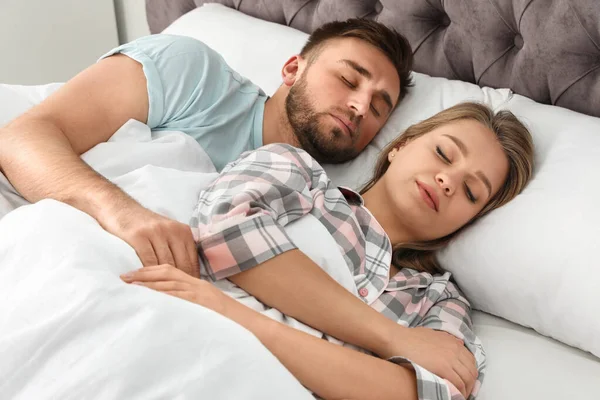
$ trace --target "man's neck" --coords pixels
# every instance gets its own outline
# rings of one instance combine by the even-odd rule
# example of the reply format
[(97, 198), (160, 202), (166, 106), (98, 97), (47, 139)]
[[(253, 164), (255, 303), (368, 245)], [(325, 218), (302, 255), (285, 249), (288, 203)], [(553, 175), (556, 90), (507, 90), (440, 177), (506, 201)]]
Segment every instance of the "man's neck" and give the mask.
[(274, 143), (286, 143), (295, 146), (300, 146), (293, 132), (288, 119), (285, 108), (285, 94), (278, 90), (275, 94), (266, 101), (263, 122), (263, 145)]

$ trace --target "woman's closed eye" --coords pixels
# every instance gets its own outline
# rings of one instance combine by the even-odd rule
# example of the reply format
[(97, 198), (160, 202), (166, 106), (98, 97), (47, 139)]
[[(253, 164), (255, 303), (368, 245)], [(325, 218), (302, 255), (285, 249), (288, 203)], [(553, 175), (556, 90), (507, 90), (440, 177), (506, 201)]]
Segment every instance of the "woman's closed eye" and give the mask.
[(477, 199), (473, 194), (470, 188), (467, 184), (466, 182), (464, 183), (465, 193), (470, 202), (474, 204), (477, 202)]
[[(469, 201), (474, 204), (479, 200), (475, 197), (472, 191), (466, 182), (465, 182), (463, 186), (464, 186), (465, 193)], [(436, 152), (437, 154), (446, 164), (451, 165), (452, 161), (448, 158), (440, 146), (436, 146)]]
[(449, 159), (443, 151), (440, 146), (436, 146), (436, 152), (441, 159), (446, 163), (450, 165), (451, 164), (452, 164), (451, 160)]

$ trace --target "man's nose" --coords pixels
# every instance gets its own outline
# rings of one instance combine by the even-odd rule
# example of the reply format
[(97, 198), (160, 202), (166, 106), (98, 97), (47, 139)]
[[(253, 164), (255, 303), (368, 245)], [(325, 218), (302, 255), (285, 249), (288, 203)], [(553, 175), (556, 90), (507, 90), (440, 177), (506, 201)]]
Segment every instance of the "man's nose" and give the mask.
[(348, 107), (352, 109), (357, 116), (364, 117), (367, 115), (370, 105), (370, 96), (365, 93), (354, 93), (350, 98), (348, 102)]

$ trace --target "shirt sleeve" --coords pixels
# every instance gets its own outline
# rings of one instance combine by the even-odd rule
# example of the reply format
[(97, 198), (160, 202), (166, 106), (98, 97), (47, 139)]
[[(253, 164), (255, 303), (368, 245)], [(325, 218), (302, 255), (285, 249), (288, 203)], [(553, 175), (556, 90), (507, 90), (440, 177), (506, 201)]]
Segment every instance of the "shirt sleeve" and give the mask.
[(319, 186), (328, 185), (328, 178), (320, 165), (306, 152), (288, 145), (277, 144), (262, 147), (254, 151), (246, 152), (237, 160), (227, 165), (213, 183), (200, 194), (199, 200), (190, 223), (197, 243), (201, 264), (201, 274), (212, 280), (219, 280), (249, 269), (282, 253), (296, 248), (286, 233), (284, 226), (310, 212), (313, 207), (313, 194)]
[(122, 45), (103, 55), (100, 59), (116, 54), (124, 54), (140, 63), (146, 78), (149, 101), (149, 105), (147, 125), (151, 128), (159, 128), (170, 125), (173, 121), (188, 122), (189, 116), (211, 107), (216, 101), (215, 97), (225, 91), (221, 87), (226, 80), (220, 77), (230, 72), (224, 70), (228, 68), (221, 56), (204, 43), (189, 37), (173, 35), (159, 34), (143, 37)]
[[(447, 332), (464, 341), (465, 345), (475, 358), (479, 375), (472, 392), (467, 400), (475, 400), (480, 390), (485, 375), (486, 365), (486, 355), (481, 340), (475, 335), (470, 314), (471, 308), (467, 300), (453, 283), (449, 282), (443, 295), (438, 302), (432, 306), (417, 326)], [(460, 392), (453, 384), (405, 358), (401, 357), (393, 357), (388, 360), (400, 364), (410, 363), (416, 371), (419, 400), (465, 400)]]

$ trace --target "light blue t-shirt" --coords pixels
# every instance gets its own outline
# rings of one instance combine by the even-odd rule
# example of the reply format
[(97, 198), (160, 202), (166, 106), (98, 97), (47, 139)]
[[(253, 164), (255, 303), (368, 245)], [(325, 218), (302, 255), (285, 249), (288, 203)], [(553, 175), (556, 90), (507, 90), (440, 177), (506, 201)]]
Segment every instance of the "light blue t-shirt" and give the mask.
[(104, 58), (117, 53), (125, 54), (141, 64), (146, 77), (149, 102), (149, 109), (147, 125), (153, 130), (176, 130), (191, 135), (206, 151), (219, 171), (229, 162), (235, 160), (244, 151), (262, 147), (262, 128), (266, 95), (260, 88), (231, 69), (219, 54), (200, 41), (189, 37), (161, 34), (144, 37), (118, 47), (100, 58)]

